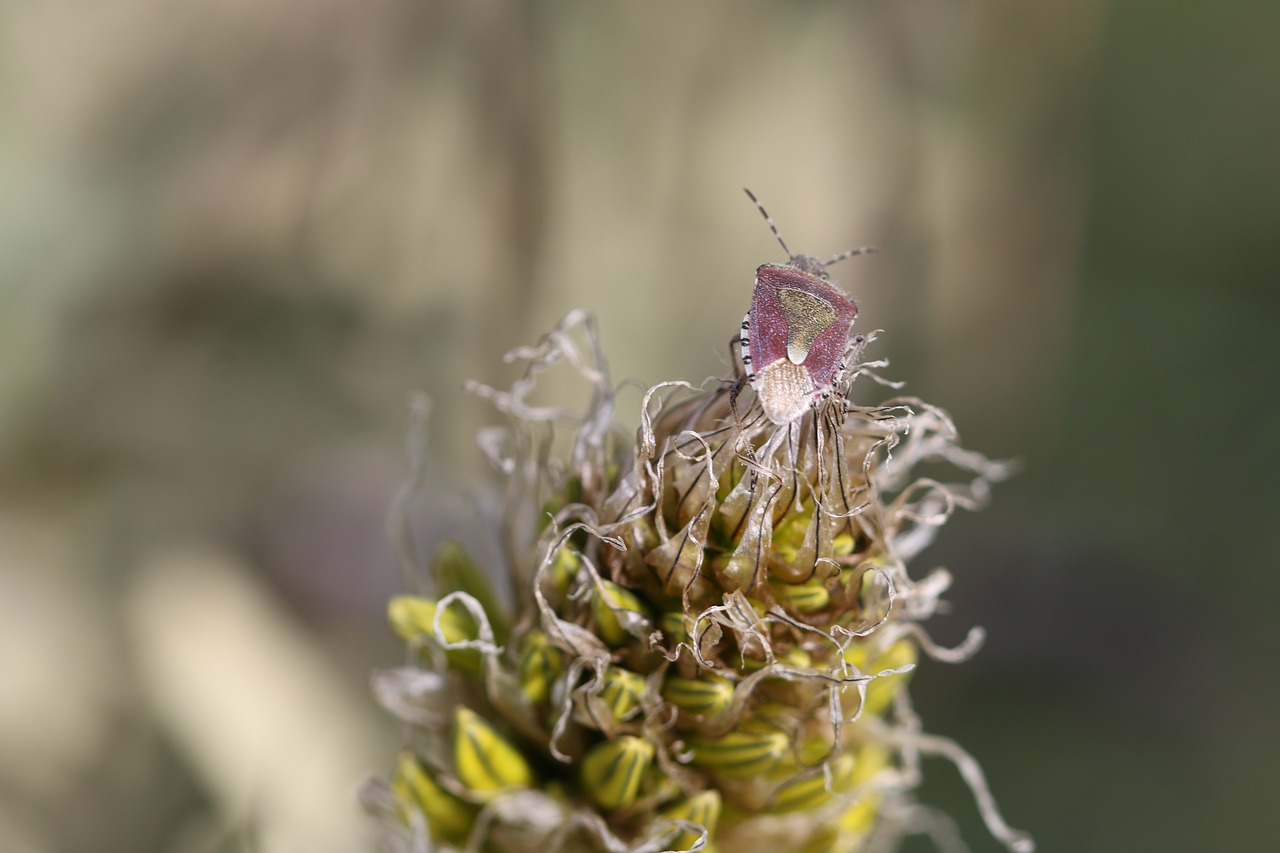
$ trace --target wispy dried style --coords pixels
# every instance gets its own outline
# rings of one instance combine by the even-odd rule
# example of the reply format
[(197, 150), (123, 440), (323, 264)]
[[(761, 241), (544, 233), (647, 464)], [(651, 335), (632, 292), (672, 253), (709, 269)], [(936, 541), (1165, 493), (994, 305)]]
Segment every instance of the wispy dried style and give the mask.
[[(907, 567), (956, 508), (977, 508), (1007, 469), (960, 447), (948, 415), (918, 399), (898, 396), (869, 408), (851, 403), (849, 390), (858, 379), (895, 387), (876, 373), (885, 363), (859, 360), (876, 335), (855, 339), (836, 389), (793, 422), (774, 424), (742, 375), (703, 383), (662, 382), (643, 393), (634, 440), (614, 428), (616, 395), (591, 315), (574, 310), (536, 344), (507, 355), (525, 370), (509, 390), (471, 386), (511, 419), (508, 427), (481, 434), (480, 445), (506, 482), (501, 534), (515, 612), (502, 607), (482, 572), (457, 545), (444, 546), (434, 561), (432, 597), (399, 597), (390, 605), (390, 622), (412, 651), (409, 665), (375, 674), (374, 689), (383, 704), (408, 724), (405, 748), (389, 781), (367, 784), (363, 800), (382, 820), (389, 849), (487, 851), (498, 853), (712, 851), (874, 851), (894, 849), (903, 836), (927, 831), (945, 848), (955, 833), (948, 819), (916, 801), (921, 756), (943, 755), (957, 764), (991, 833), (1013, 851), (1032, 851), (1031, 838), (1003, 823), (975, 761), (951, 741), (925, 734), (906, 689), (919, 656), (962, 662), (983, 642), (977, 627), (957, 649), (935, 645), (924, 628), (952, 579), (942, 568), (914, 578)], [(541, 374), (558, 366), (577, 372), (591, 393), (585, 411), (572, 411), (534, 401)], [(947, 483), (912, 473), (921, 463), (952, 468), (961, 482)]]

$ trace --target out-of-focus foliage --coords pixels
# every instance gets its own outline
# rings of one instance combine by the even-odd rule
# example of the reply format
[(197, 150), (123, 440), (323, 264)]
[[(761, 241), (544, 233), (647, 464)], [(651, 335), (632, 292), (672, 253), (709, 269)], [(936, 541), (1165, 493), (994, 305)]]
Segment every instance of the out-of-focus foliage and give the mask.
[[(930, 724), (979, 753), (1005, 807), (1050, 850), (1243, 849), (1261, 835), (1280, 738), (1273, 734), (1276, 562), (1261, 532), (1277, 513), (1274, 379), (1280, 212), (1274, 4), (877, 2), (647, 4), (320, 2), (180, 4), (141, 0), (96, 4), (15, 0), (0, 8), (0, 666), (0, 848), (40, 851), (349, 850), (362, 843), (350, 786), (397, 754), (365, 692), (364, 672), (397, 654), (381, 613), (399, 580), (383, 522), (405, 468), (400, 442), (410, 388), (431, 393), (434, 466), (416, 516), (424, 549), (452, 536), (496, 563), (468, 504), (445, 499), (482, 469), (471, 444), (487, 410), (460, 393), (463, 378), (506, 384), (497, 354), (535, 337), (573, 304), (594, 310), (614, 375), (648, 380), (721, 374), (759, 262), (781, 258), (740, 187), (755, 189), (798, 251), (880, 245), (839, 275), (910, 391), (950, 409), (970, 446), (1026, 463), (989, 512), (959, 520), (932, 558), (956, 574), (954, 641), (973, 620), (987, 625), (989, 645), (963, 672), (936, 667), (919, 681), (919, 704), (953, 713)], [(922, 797), (964, 815), (961, 785), (934, 771)]]

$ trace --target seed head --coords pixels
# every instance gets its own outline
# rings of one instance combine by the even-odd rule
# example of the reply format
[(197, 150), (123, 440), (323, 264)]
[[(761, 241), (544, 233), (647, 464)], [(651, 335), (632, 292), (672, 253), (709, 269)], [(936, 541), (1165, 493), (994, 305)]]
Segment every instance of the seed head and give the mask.
[[(976, 508), (1007, 469), (963, 449), (945, 412), (902, 395), (871, 407), (852, 402), (853, 383), (881, 383), (882, 362), (860, 360), (875, 333), (851, 340), (825, 397), (806, 392), (804, 409), (780, 417), (768, 388), (745, 381), (745, 373), (703, 383), (663, 382), (642, 394), (633, 440), (612, 427), (616, 397), (590, 315), (574, 310), (536, 344), (510, 353), (526, 370), (510, 389), (470, 386), (511, 420), (505, 431), (483, 433), (480, 444), (508, 484), (500, 528), (507, 564), (481, 568), (456, 544), (441, 548), (430, 576), (433, 597), (403, 596), (391, 601), (388, 620), (412, 651), (406, 667), (374, 679), (383, 704), (406, 720), (409, 742), (388, 785), (373, 783), (365, 789), (365, 802), (384, 816), (389, 848), (526, 853), (554, 851), (850, 851), (891, 849), (898, 837), (928, 829), (913, 795), (922, 754), (943, 754), (961, 764), (990, 830), (1013, 851), (1030, 851), (1030, 838), (1004, 825), (972, 760), (951, 742), (923, 734), (906, 687), (921, 654), (952, 663), (977, 650), (979, 629), (958, 649), (938, 648), (923, 625), (938, 609), (951, 577), (942, 569), (917, 577), (907, 567), (955, 508)], [(576, 414), (530, 402), (541, 373), (558, 365), (575, 371), (593, 392), (589, 408)], [(829, 330), (812, 304), (814, 321), (783, 341), (786, 363), (812, 356)], [(510, 576), (514, 612), (507, 612), (486, 578)], [(912, 474), (925, 462), (960, 473), (955, 484)], [(778, 305), (809, 305), (785, 288)]]

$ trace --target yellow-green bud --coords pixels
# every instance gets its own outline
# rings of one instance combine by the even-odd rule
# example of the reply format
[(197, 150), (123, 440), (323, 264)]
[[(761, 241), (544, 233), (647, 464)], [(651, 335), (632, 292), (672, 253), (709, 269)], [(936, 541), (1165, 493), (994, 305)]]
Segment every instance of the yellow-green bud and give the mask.
[[(879, 791), (872, 790), (866, 792), (837, 819), (836, 825), (847, 833), (855, 835), (862, 835), (870, 831), (876, 821), (882, 796)], [(889, 763), (889, 752), (886, 747), (873, 741), (868, 741), (858, 749), (854, 770), (851, 781), (853, 785), (865, 785), (877, 776)]]
[(631, 591), (608, 580), (601, 580), (592, 598), (592, 611), (598, 635), (609, 645), (615, 647), (623, 645), (634, 637), (623, 626), (620, 620), (618, 611), (629, 611), (648, 619), (648, 609), (640, 599)]
[(453, 737), (453, 749), (455, 772), (459, 781), (468, 789), (479, 794), (486, 794), (512, 788), (529, 787), (535, 782), (532, 768), (519, 750), (485, 720), (469, 709), (459, 705), (455, 713)]
[[(775, 657), (776, 663), (799, 668), (810, 668), (812, 664), (812, 656), (802, 648), (792, 646)], [(742, 656), (739, 668), (742, 672), (749, 673), (755, 672), (763, 668), (767, 664), (766, 660), (748, 655)]]
[(669, 611), (661, 615), (660, 626), (663, 632), (675, 643), (690, 642), (690, 636), (684, 611)]
[(654, 757), (655, 747), (650, 741), (638, 737), (624, 736), (612, 741), (606, 741), (592, 748), (582, 760), (582, 782), (588, 796), (596, 803), (605, 809), (616, 809), (630, 804), (637, 798), (643, 777)]
[(778, 581), (771, 581), (770, 586), (779, 603), (797, 612), (807, 614), (815, 613), (826, 609), (830, 603), (830, 592), (823, 580), (812, 578), (802, 583), (794, 584)]
[(439, 785), (429, 774), (412, 752), (404, 751), (399, 756), (391, 783), (393, 791), (404, 807), (415, 808), (425, 816), (429, 831), (435, 839), (456, 843), (464, 841), (470, 830), (477, 809)]
[[(680, 801), (660, 812), (660, 817), (667, 820), (682, 820), (702, 825), (706, 829), (708, 841), (713, 837), (721, 811), (721, 796), (717, 790), (708, 790)], [(693, 846), (699, 838), (698, 834), (683, 831), (668, 845), (674, 850), (686, 850)]]
[(686, 713), (702, 716), (713, 716), (724, 711), (733, 702), (735, 683), (720, 674), (705, 671), (693, 678), (686, 678), (676, 675), (668, 675), (662, 689), (662, 695), (665, 700)]
[(545, 575), (546, 583), (557, 598), (563, 598), (568, 592), (582, 565), (581, 557), (577, 553), (566, 547), (561, 547), (556, 553), (547, 568)]
[(497, 644), (505, 643), (509, 627), (504, 612), (499, 606), (489, 578), (459, 543), (447, 541), (436, 553), (434, 568), (438, 589), (441, 597), (455, 591), (468, 594), (478, 602), (488, 618)]
[(532, 705), (540, 705), (549, 701), (555, 681), (560, 675), (563, 669), (563, 652), (552, 644), (547, 634), (541, 631), (530, 631), (523, 639), (518, 675), (521, 692)]
[(749, 721), (720, 737), (692, 737), (688, 740), (693, 766), (731, 778), (750, 778), (768, 772), (790, 751), (791, 739), (785, 731), (760, 721)]
[[(388, 620), (394, 632), (402, 639), (408, 642), (427, 637), (433, 641), (437, 640), (434, 627), (438, 603), (433, 599), (415, 596), (397, 596), (391, 600), (388, 606)], [(479, 639), (479, 626), (471, 613), (461, 601), (453, 600), (440, 616), (441, 633), (446, 642), (453, 643)], [(476, 675), (481, 672), (483, 659), (481, 652), (475, 649), (448, 649), (445, 654), (450, 667), (468, 675)]]
[(645, 677), (617, 666), (611, 666), (605, 673), (601, 697), (614, 719), (620, 722), (630, 718), (640, 707), (640, 699), (645, 687)]
[[(827, 790), (825, 775), (820, 772), (784, 784), (775, 793), (767, 809), (774, 814), (783, 814), (801, 811), (808, 811), (824, 805), (831, 800), (832, 794)], [(840, 794), (851, 786), (856, 761), (851, 753), (845, 752), (831, 761), (832, 791)]]
[[(410, 641), (422, 636), (433, 636), (433, 621), (437, 607), (435, 600), (416, 596), (397, 596), (392, 598), (388, 605), (388, 622), (394, 633), (403, 640)], [(448, 624), (441, 627), (449, 628)]]
[[(846, 647), (843, 655), (845, 660), (867, 675), (888, 669), (893, 669), (917, 662), (918, 654), (916, 647), (910, 640), (904, 638), (895, 642), (873, 659), (866, 643), (855, 642)], [(897, 692), (907, 683), (910, 673), (902, 673), (875, 678), (866, 684), (866, 695), (862, 713), (875, 716), (882, 713), (888, 708)]]

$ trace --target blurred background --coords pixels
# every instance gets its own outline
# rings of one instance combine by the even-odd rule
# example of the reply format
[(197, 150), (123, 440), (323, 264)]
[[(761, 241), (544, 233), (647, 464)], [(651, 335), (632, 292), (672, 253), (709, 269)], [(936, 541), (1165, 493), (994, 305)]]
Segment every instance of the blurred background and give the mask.
[[(953, 643), (975, 622), (988, 628), (988, 646), (965, 667), (924, 664), (912, 690), (929, 729), (958, 739), (982, 760), (1005, 815), (1049, 851), (1272, 850), (1277, 836), (1280, 561), (1266, 531), (1280, 514), (1280, 398), (1276, 394), (1280, 203), (1280, 4), (1140, 0), (645, 3), (224, 0), (220, 3), (8, 1), (0, 18), (0, 851), (373, 851), (351, 796), (359, 780), (390, 765), (400, 731), (367, 695), (368, 671), (401, 660), (381, 615), (401, 577), (384, 529), (388, 506), (404, 477), (409, 392), (431, 394), (432, 479), (416, 510), (421, 543), (480, 536), (473, 503), (491, 482), (472, 441), (491, 411), (460, 391), (464, 378), (509, 382), (500, 354), (537, 336), (573, 305), (596, 312), (616, 380), (693, 379), (725, 373), (726, 345), (747, 307), (755, 265), (782, 255), (740, 187), (757, 192), (795, 250), (821, 255), (872, 242), (883, 251), (833, 270), (861, 305), (858, 329), (886, 329), (875, 347), (911, 392), (951, 410), (969, 447), (1024, 462), (987, 511), (954, 519), (916, 571), (941, 563), (955, 574), (954, 611), (932, 628)], [(933, 762), (922, 796), (953, 814), (973, 850), (994, 850), (953, 767)], [(635, 427), (634, 396), (623, 396), (619, 424)]]

